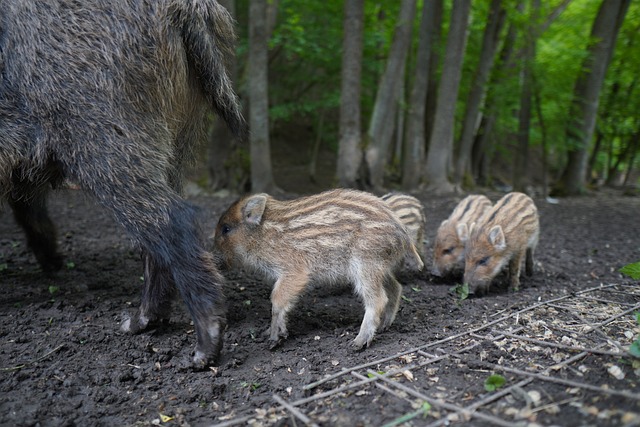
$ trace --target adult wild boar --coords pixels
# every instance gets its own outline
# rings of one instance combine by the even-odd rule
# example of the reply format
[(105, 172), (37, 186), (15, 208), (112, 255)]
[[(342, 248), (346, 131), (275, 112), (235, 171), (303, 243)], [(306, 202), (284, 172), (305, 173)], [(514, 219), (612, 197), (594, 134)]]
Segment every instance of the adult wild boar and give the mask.
[(230, 14), (214, 0), (148, 0), (138, 1), (116, 0), (0, 0), (0, 193), (8, 201), (40, 265), (46, 272), (61, 268), (62, 259), (57, 250), (55, 228), (47, 213), (45, 199), (49, 188), (68, 178), (93, 196), (132, 237), (144, 253), (145, 273), (140, 309), (135, 317), (124, 322), (122, 328), (135, 333), (147, 327), (149, 322), (167, 318), (174, 289), (178, 289), (194, 321), (197, 339), (193, 363), (199, 367), (215, 360), (220, 350), (225, 319), (225, 307), (220, 276), (197, 228), (194, 208), (180, 197), (183, 171), (210, 109), (218, 113), (240, 138), (247, 131), (224, 64), (233, 49), (234, 35)]

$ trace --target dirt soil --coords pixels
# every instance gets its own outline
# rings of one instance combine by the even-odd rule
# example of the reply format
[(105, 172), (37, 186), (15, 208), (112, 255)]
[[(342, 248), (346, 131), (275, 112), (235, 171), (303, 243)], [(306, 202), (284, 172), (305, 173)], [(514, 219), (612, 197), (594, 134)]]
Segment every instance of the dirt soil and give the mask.
[[(199, 373), (182, 367), (195, 345), (194, 328), (180, 301), (175, 303), (175, 314), (168, 326), (131, 336), (118, 331), (124, 313), (132, 313), (138, 305), (142, 271), (140, 257), (124, 233), (103, 210), (79, 190), (57, 190), (50, 202), (50, 211), (59, 228), (59, 241), (67, 266), (52, 278), (43, 275), (7, 207), (0, 212), (0, 425), (36, 426), (257, 425), (426, 425), (515, 423), (546, 425), (638, 425), (640, 418), (639, 367), (623, 352), (639, 333), (632, 313), (640, 303), (636, 283), (618, 273), (621, 266), (640, 260), (640, 199), (611, 192), (560, 200), (555, 204), (536, 198), (542, 228), (533, 277), (524, 278), (520, 292), (509, 292), (501, 279), (489, 295), (461, 300), (450, 290), (456, 281), (436, 279), (428, 273), (401, 275), (404, 297), (393, 327), (377, 335), (371, 347), (357, 353), (348, 345), (358, 332), (364, 308), (349, 286), (316, 287), (305, 294), (290, 316), (288, 341), (272, 352), (266, 335), (270, 319), (270, 284), (258, 276), (240, 271), (227, 271), (228, 327), (219, 367)], [(580, 352), (591, 326), (579, 331), (570, 329), (590, 314), (602, 309), (599, 296), (584, 301), (592, 308), (568, 319), (562, 327), (552, 326), (563, 317), (561, 303), (538, 304), (556, 299), (570, 301), (600, 286), (615, 286), (606, 307), (618, 314), (603, 313), (616, 321), (602, 322), (589, 336), (595, 352)], [(427, 213), (427, 254), (430, 259), (435, 230), (463, 196), (440, 197), (419, 193)], [(201, 208), (204, 228), (209, 231), (234, 198), (200, 194), (189, 198)], [(517, 333), (517, 327), (541, 328), (538, 339), (551, 343), (547, 346), (532, 341), (527, 344), (489, 330), (491, 320), (505, 318), (495, 326)], [(498, 366), (510, 389), (502, 394), (488, 392), (483, 385)], [(523, 372), (561, 379), (557, 382), (526, 376)], [(321, 385), (303, 388), (334, 373), (334, 377)], [(502, 194), (488, 193), (493, 202)], [(458, 408), (480, 413), (471, 416)], [(567, 359), (582, 356), (578, 364)], [(546, 369), (561, 361), (560, 368)]]

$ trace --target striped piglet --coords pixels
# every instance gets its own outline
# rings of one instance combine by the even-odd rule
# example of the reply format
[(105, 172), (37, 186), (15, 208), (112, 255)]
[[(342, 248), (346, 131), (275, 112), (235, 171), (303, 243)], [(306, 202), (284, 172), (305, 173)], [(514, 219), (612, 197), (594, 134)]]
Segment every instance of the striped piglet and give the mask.
[(520, 282), (521, 263), (525, 257), (525, 272), (529, 277), (533, 272), (533, 254), (538, 242), (540, 226), (538, 212), (533, 200), (523, 193), (513, 192), (502, 197), (487, 214), (485, 222), (473, 231), (466, 246), (464, 282), (468, 284), (470, 293), (485, 293), (495, 277), (508, 263), (509, 285), (512, 290), (518, 290)]
[(422, 264), (415, 247), (405, 228), (381, 199), (369, 193), (354, 190), (338, 189), (289, 201), (279, 201), (266, 194), (257, 194), (240, 199), (223, 214), (217, 225), (214, 238), (215, 246), (229, 263), (235, 263), (261, 271), (276, 282), (271, 294), (272, 310), (270, 337), (275, 347), (287, 335), (286, 316), (311, 281), (340, 283), (351, 282), (364, 303), (365, 313), (359, 332), (352, 345), (359, 349), (371, 343), (377, 330), (387, 328), (394, 320), (400, 303), (402, 287), (395, 277), (393, 271), (406, 255), (413, 256), (418, 265)]

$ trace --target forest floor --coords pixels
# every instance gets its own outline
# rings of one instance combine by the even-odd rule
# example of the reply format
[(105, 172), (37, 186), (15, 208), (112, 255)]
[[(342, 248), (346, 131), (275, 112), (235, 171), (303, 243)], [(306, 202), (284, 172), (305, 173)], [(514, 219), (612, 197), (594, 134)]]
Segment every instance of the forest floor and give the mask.
[[(349, 286), (315, 287), (303, 296), (289, 317), (290, 336), (278, 349), (270, 351), (266, 331), (269, 323), (271, 283), (243, 271), (228, 272), (225, 292), (229, 305), (228, 326), (219, 367), (201, 373), (180, 367), (191, 356), (195, 343), (194, 328), (180, 301), (176, 303), (171, 324), (133, 336), (119, 332), (120, 321), (138, 306), (142, 270), (140, 259), (124, 233), (101, 208), (77, 190), (60, 190), (51, 198), (50, 211), (58, 226), (60, 247), (66, 258), (66, 267), (52, 278), (42, 274), (8, 208), (0, 211), (0, 425), (32, 426), (263, 425), (292, 426), (310, 424), (333, 426), (406, 425), (640, 425), (640, 367), (625, 351), (640, 333), (634, 313), (640, 310), (640, 287), (617, 271), (623, 265), (640, 260), (640, 199), (615, 192), (598, 192), (585, 197), (561, 199), (555, 204), (536, 198), (542, 222), (534, 276), (524, 278), (521, 291), (509, 293), (501, 279), (489, 295), (461, 300), (451, 289), (457, 282), (433, 278), (428, 272), (400, 275), (404, 296), (393, 327), (377, 335), (371, 347), (357, 353), (349, 346), (361, 323), (364, 308)], [(417, 192), (427, 212), (426, 251), (429, 266), (435, 230), (463, 196), (438, 197)], [(201, 209), (205, 230), (212, 231), (217, 219), (235, 198), (203, 194), (189, 197)], [(484, 387), (494, 373), (507, 380), (493, 392)], [(502, 194), (488, 193), (494, 202)]]

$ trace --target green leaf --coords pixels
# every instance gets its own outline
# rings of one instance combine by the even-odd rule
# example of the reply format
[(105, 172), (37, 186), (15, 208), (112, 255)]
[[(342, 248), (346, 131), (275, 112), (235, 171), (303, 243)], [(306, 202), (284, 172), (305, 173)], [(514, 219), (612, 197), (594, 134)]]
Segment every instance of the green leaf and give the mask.
[(1, 263), (0, 266), (0, 271), (3, 271), (8, 269), (8, 264), (6, 263)]
[(467, 283), (463, 284), (458, 284), (455, 286), (450, 288), (450, 291), (456, 294), (460, 302), (468, 298), (469, 292), (469, 287)]
[(69, 269), (71, 269), (75, 268), (75, 263), (72, 261), (70, 261), (66, 263), (66, 267)]
[(490, 391), (494, 391), (501, 387), (506, 383), (506, 379), (503, 376), (495, 374), (490, 376), (485, 380), (484, 386), (485, 390)]
[(51, 295), (55, 295), (59, 290), (59, 288), (60, 287), (51, 285), (52, 286), (49, 286), (48, 290)]
[(630, 345), (629, 349), (629, 353), (633, 356), (637, 358), (640, 358), (640, 340), (636, 340)]
[(640, 280), (640, 262), (630, 264), (626, 265), (619, 270), (622, 273), (630, 277), (635, 280)]

